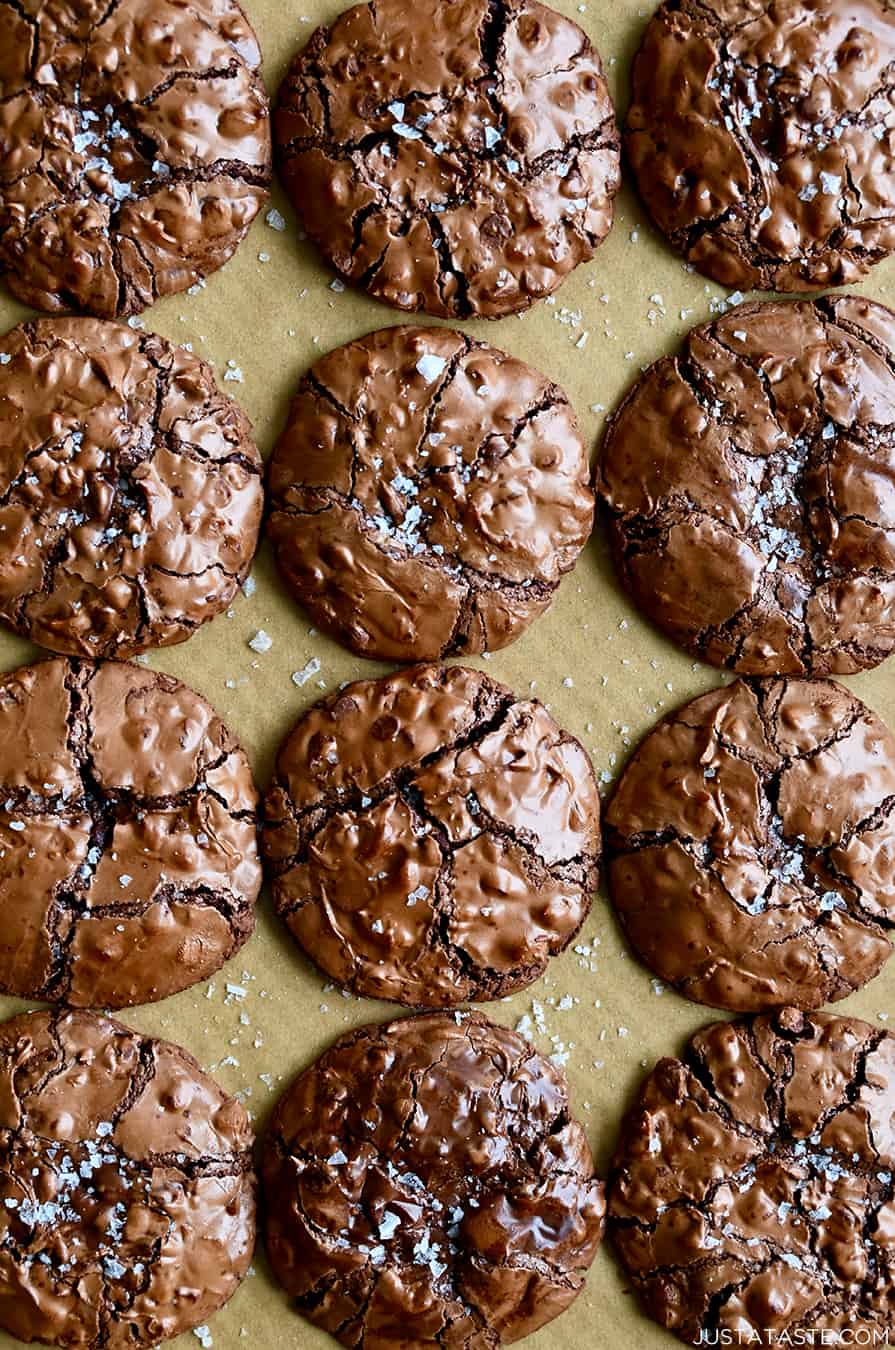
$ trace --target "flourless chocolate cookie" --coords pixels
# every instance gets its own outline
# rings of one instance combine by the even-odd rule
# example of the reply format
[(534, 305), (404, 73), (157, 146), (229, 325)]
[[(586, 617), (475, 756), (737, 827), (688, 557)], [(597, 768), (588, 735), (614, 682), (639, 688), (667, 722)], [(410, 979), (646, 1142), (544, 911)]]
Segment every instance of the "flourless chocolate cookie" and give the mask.
[[(893, 1174), (895, 1166), (895, 1037), (860, 1020), (788, 1009), (772, 1014), (712, 1025), (694, 1035), (681, 1059), (661, 1059), (643, 1083), (637, 1102), (623, 1124), (609, 1188), (609, 1223), (614, 1245), (647, 1314), (686, 1341), (695, 1344), (777, 1344), (883, 1344), (858, 1335), (892, 1332), (895, 1276)], [(851, 1339), (834, 1337), (848, 1327)]]
[(280, 91), (273, 124), (282, 181), (309, 235), (341, 276), (395, 307), (453, 318), (498, 318), (527, 308), (536, 300), (551, 293), (574, 267), (590, 258), (611, 227), (613, 199), (619, 184), (619, 135), (599, 56), (577, 24), (533, 0), (380, 0), (348, 9), (328, 28), (319, 28), (295, 58)]
[(252, 1132), (242, 1105), (224, 1093), (187, 1052), (175, 1045), (145, 1037), (101, 1015), (62, 1009), (22, 1015), (0, 1026), (0, 1327), (22, 1340), (95, 1350), (147, 1348), (200, 1324), (232, 1296), (247, 1271), (255, 1240), (255, 1180), (251, 1165)]
[(186, 351), (153, 334), (92, 318), (28, 321), (0, 339), (0, 617), (23, 636), (53, 650), (88, 657), (126, 657), (153, 647), (180, 642), (231, 602), (250, 567), (256, 546), (263, 503), (261, 461), (246, 417), (236, 403), (218, 391), (211, 368)]
[(619, 576), (641, 608), (674, 639), (704, 660), (748, 674), (844, 674), (877, 665), (895, 646), (895, 313), (874, 302), (848, 295), (811, 302), (748, 304), (691, 331), (679, 355), (656, 361), (628, 395), (608, 426), (598, 486), (610, 514), (610, 532)]
[(650, 22), (633, 65), (632, 98), (626, 125), (626, 150), (643, 199), (660, 229), (693, 265), (724, 284), (749, 289), (808, 291), (854, 282), (895, 248), (895, 134), (891, 113), (891, 69), (895, 59), (895, 14), (886, 0), (785, 0), (754, 4), (746, 0), (666, 0)]
[(317, 623), (361, 655), (391, 660), (420, 660), (500, 648), (514, 640), (548, 606), (563, 575), (573, 567), (592, 527), (594, 506), (587, 457), (575, 415), (563, 390), (529, 366), (491, 346), (447, 329), (398, 327), (379, 331), (327, 354), (301, 381), (269, 467), (270, 533), (286, 585)]
[(584, 1130), (570, 1115), (567, 1086), (562, 1073), (518, 1035), (476, 1014), (430, 1014), (358, 1029), (343, 1036), (288, 1088), (278, 1103), (264, 1148), (262, 1175), (267, 1206), (266, 1245), (274, 1272), (300, 1312), (350, 1347), (383, 1350), (409, 1342), (450, 1350), (490, 1350), (528, 1334), (558, 1316), (576, 1298), (603, 1234), (604, 1188), (596, 1177)]
[(808, 1009), (848, 995), (877, 974), (891, 953), (889, 931), (895, 923), (895, 738), (874, 714), (845, 688), (827, 681), (783, 680), (739, 681), (700, 697), (668, 716), (648, 735), (625, 770), (606, 814), (610, 890), (615, 907), (632, 944), (652, 969), (690, 999), (744, 1012), (790, 1003)]
[(255, 36), (240, 6), (231, 0), (42, 0), (29, 4), (5, 3), (0, 14), (0, 266), (13, 292), (27, 304), (49, 311), (75, 310), (107, 317), (135, 314), (161, 296), (182, 291), (223, 265), (235, 250), (268, 194), (271, 153), (268, 103), (260, 75), (260, 53)]
[(251, 935), (261, 876), (256, 844), (256, 795), (246, 755), (206, 700), (170, 676), (125, 663), (76, 663), (56, 658), (0, 677), (0, 990), (27, 998), (62, 999), (79, 1006), (118, 1007), (157, 1000), (210, 976)]
[(419, 666), (382, 679), (355, 683), (311, 707), (281, 746), (265, 804), (264, 844), (277, 909), (301, 947), (336, 981), (360, 994), (428, 1007), (502, 996), (539, 978), (550, 956), (569, 945), (586, 917), (597, 882), (600, 847), (598, 794), (592, 767), (581, 744), (557, 726), (540, 702), (522, 699), (478, 672), (460, 667)]

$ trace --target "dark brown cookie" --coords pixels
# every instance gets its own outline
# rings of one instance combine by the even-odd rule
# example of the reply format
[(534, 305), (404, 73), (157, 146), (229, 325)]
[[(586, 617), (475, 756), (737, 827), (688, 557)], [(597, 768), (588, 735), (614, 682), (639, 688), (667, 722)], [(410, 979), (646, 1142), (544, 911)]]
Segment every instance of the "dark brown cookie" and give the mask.
[(335, 980), (360, 994), (428, 1007), (502, 996), (539, 978), (550, 956), (564, 949), (580, 930), (597, 883), (600, 847), (598, 794), (593, 769), (581, 744), (560, 729), (538, 701), (524, 700), (478, 672), (459, 667), (419, 666), (379, 680), (354, 683), (310, 708), (281, 746), (266, 801), (263, 840), (277, 909), (301, 947)]
[(51, 660), (0, 677), (0, 890), (3, 900), (0, 940), (0, 990), (28, 998), (62, 999), (79, 1006), (118, 1007), (157, 1000), (208, 977), (236, 952), (252, 932), (261, 876), (256, 844), (256, 795), (246, 755), (215, 712), (198, 694), (169, 676), (126, 663), (93, 664)]
[[(860, 1341), (855, 1333), (893, 1333), (895, 1274), (893, 1170), (895, 1166), (895, 1037), (855, 1019), (784, 1009), (775, 1014), (711, 1025), (693, 1036), (682, 1059), (662, 1059), (643, 1083), (637, 1102), (623, 1124), (609, 1189), (609, 1223), (614, 1245), (647, 1315), (692, 1344), (884, 1344), (883, 1339)], [(847, 1328), (852, 1338), (838, 1341), (832, 1334)]]
[(341, 276), (397, 308), (453, 318), (496, 318), (520, 311), (555, 290), (574, 267), (590, 258), (611, 227), (613, 198), (619, 185), (619, 137), (599, 56), (578, 25), (535, 0), (378, 0), (348, 9), (328, 28), (319, 28), (295, 59), (280, 90), (274, 123), (281, 178), (308, 233)]
[(27, 304), (49, 311), (76, 310), (107, 317), (135, 314), (161, 296), (184, 290), (221, 266), (232, 255), (268, 194), (271, 154), (268, 102), (260, 76), (260, 48), (244, 13), (235, 0), (42, 0), (27, 5), (3, 4), (0, 25), (0, 265), (13, 292)]
[(632, 94), (625, 134), (626, 150), (643, 199), (659, 228), (695, 267), (724, 284), (748, 289), (806, 291), (853, 283), (895, 248), (895, 138), (891, 123), (891, 71), (895, 58), (895, 13), (886, 0), (775, 0), (774, 4), (715, 0), (666, 0), (650, 22), (633, 65)]
[(576, 1297), (603, 1235), (604, 1198), (582, 1127), (570, 1117), (567, 1085), (561, 1072), (519, 1036), (477, 1014), (431, 1014), (358, 1029), (343, 1036), (291, 1085), (278, 1103), (264, 1148), (262, 1172), (267, 1209), (266, 1242), (274, 1272), (300, 1312), (350, 1347), (384, 1350), (411, 1343), (451, 1350), (495, 1350), (558, 1317)]
[(230, 603), (249, 570), (256, 547), (263, 502), (261, 463), (248, 420), (236, 403), (218, 391), (211, 368), (186, 351), (153, 334), (92, 318), (29, 321), (0, 338), (0, 488), (0, 617), (23, 636), (55, 651), (89, 657), (127, 657), (152, 647), (180, 642)]
[(327, 354), (301, 381), (269, 467), (269, 530), (287, 586), (316, 622), (360, 655), (388, 660), (420, 660), (500, 648), (512, 641), (548, 607), (562, 576), (572, 568), (591, 531), (594, 508), (587, 457), (575, 415), (564, 392), (528, 365), (490, 346), (447, 329), (398, 327), (379, 331)]
[(895, 737), (869, 709), (844, 688), (827, 681), (739, 681), (698, 698), (668, 716), (646, 738), (624, 772), (606, 814), (610, 892), (629, 939), (651, 969), (690, 999), (739, 1012), (790, 1004), (809, 1009), (846, 996), (875, 976), (891, 953), (890, 929), (895, 925)]
[(176, 1045), (142, 1036), (104, 1016), (62, 1009), (22, 1015), (0, 1026), (0, 1327), (21, 1340), (94, 1350), (147, 1348), (200, 1324), (231, 1297), (248, 1270), (255, 1240), (255, 1179), (251, 1166), (252, 1133), (244, 1108), (204, 1073), (192, 1056)]
[(656, 361), (628, 395), (608, 426), (598, 486), (610, 513), (610, 536), (620, 577), (642, 609), (675, 640), (706, 661), (747, 674), (845, 674), (876, 665), (895, 647), (895, 313), (872, 301), (846, 296), (808, 302), (749, 304), (691, 331), (679, 355)]

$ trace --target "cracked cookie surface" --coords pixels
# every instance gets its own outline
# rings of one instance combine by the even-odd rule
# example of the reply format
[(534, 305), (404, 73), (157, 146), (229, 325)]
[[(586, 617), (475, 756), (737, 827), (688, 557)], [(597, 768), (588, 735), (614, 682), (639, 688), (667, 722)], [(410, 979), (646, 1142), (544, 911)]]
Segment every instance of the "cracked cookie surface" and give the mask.
[(804, 1331), (893, 1330), (895, 1208), (891, 1170), (895, 1167), (895, 1037), (855, 1019), (784, 1009), (776, 1013), (709, 1026), (693, 1037), (681, 1059), (662, 1059), (642, 1085), (638, 1100), (623, 1124), (609, 1184), (609, 1226), (615, 1248), (647, 1315), (695, 1345), (718, 1332), (751, 1336), (750, 1344), (795, 1344)]
[(124, 663), (78, 663), (55, 659), (26, 667), (0, 678), (0, 886), (3, 902), (0, 942), (0, 990), (26, 998), (62, 999), (73, 1005), (119, 1007), (161, 999), (213, 974), (250, 937), (261, 876), (256, 837), (257, 798), (247, 758), (232, 735), (204, 698), (169, 676)]
[(46, 311), (72, 310), (107, 317), (135, 314), (160, 297), (187, 289), (228, 261), (266, 198), (271, 174), (271, 140), (267, 97), (260, 76), (260, 50), (240, 5), (228, 0), (47, 0), (27, 4), (1, 0), (0, 19), (0, 266), (14, 294), (25, 303)]
[(237, 404), (218, 390), (210, 366), (158, 336), (123, 325), (84, 318), (28, 321), (0, 338), (0, 398), (5, 428), (0, 460), (0, 617), (21, 635), (55, 651), (78, 656), (120, 658), (187, 639), (196, 628), (229, 605), (247, 574), (256, 548), (263, 503), (262, 467), (249, 422)]
[(533, 0), (421, 0), (410, 7), (401, 0), (380, 0), (346, 10), (330, 28), (319, 28), (293, 62), (279, 93), (273, 126), (282, 181), (310, 237), (341, 276), (396, 308), (452, 318), (496, 318), (520, 311), (553, 291), (576, 265), (591, 258), (611, 227), (613, 198), (619, 186), (619, 137), (599, 56), (577, 24)]
[(563, 575), (572, 569), (591, 531), (594, 509), (587, 457), (576, 418), (564, 392), (533, 368), (493, 347), (447, 329), (398, 327), (382, 330), (333, 351), (316, 363), (300, 384), (268, 469), (269, 532), (284, 581), (315, 622), (360, 655), (388, 660), (422, 660), (504, 647), (547, 609)]
[(807, 1009), (847, 996), (877, 974), (891, 953), (890, 931), (895, 921), (895, 738), (874, 713), (843, 687), (826, 681), (787, 680), (739, 681), (696, 699), (668, 716), (647, 736), (625, 770), (605, 815), (609, 886), (615, 909), (631, 942), (648, 966), (685, 996), (712, 1006), (747, 1012), (790, 1003)]
[(638, 605), (676, 641), (706, 661), (747, 674), (846, 674), (877, 665), (895, 647), (895, 314), (884, 306), (855, 296), (788, 303), (750, 303), (690, 332), (679, 355), (658, 360), (631, 390), (608, 426), (599, 473), (598, 490), (609, 511), (611, 540), (619, 576)]
[(728, 286), (762, 290), (805, 291), (853, 283), (895, 248), (895, 119), (892, 72), (895, 61), (895, 14), (885, 0), (780, 0), (771, 6), (742, 0), (668, 0), (650, 21), (632, 68), (632, 98), (625, 129), (625, 148), (642, 196), (655, 221), (674, 247), (701, 271)]
[(244, 1108), (204, 1073), (192, 1056), (176, 1045), (142, 1036), (102, 1015), (62, 1009), (24, 1015), (0, 1025), (0, 1326), (21, 1340), (99, 1350), (124, 1350), (153, 1345), (198, 1325), (231, 1297), (248, 1269), (255, 1239), (255, 1179), (252, 1169), (252, 1132)]
[(379, 680), (355, 683), (313, 706), (299, 721), (278, 752), (273, 781), (265, 799), (263, 843), (277, 909), (301, 947), (329, 976), (358, 994), (420, 1006), (444, 1006), (470, 1000), (502, 997), (540, 977), (550, 957), (571, 943), (587, 915), (597, 882), (600, 850), (599, 799), (593, 769), (581, 744), (557, 725), (537, 700), (523, 700), (479, 672), (459, 667), (420, 666)]
[(445, 1350), (490, 1350), (528, 1334), (560, 1314), (576, 1298), (603, 1234), (604, 1199), (583, 1128), (571, 1117), (565, 1076), (520, 1036), (476, 1014), (427, 1014), (346, 1033), (286, 1090), (278, 1103), (264, 1147), (261, 1171), (267, 1205), (266, 1243), (274, 1272), (299, 1311), (347, 1345), (362, 1350), (386, 1350), (405, 1341), (412, 1325), (414, 1346), (441, 1346)]

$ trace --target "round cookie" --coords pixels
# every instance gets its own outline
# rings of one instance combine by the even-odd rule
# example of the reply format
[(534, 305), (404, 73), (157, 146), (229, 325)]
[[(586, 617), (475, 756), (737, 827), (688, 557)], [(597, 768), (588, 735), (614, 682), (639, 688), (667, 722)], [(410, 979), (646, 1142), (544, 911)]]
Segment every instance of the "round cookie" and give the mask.
[(540, 977), (550, 957), (571, 943), (586, 918), (597, 882), (600, 849), (598, 792), (592, 766), (579, 742), (558, 727), (540, 702), (521, 699), (479, 672), (459, 667), (419, 666), (382, 679), (353, 683), (308, 710), (279, 749), (273, 780), (266, 797), (262, 840), (276, 907), (296, 941), (330, 977), (358, 994), (429, 1008), (504, 996)]
[(843, 687), (823, 680), (740, 680), (694, 700), (666, 717), (644, 740), (623, 774), (605, 815), (610, 896), (631, 943), (652, 970), (691, 1000), (737, 1011), (760, 1010), (788, 1003), (809, 1009), (845, 997), (877, 975), (892, 951), (889, 932), (895, 923), (895, 738), (874, 713)]
[(79, 663), (55, 659), (0, 676), (0, 890), (3, 900), (0, 940), (0, 991), (28, 998), (60, 999), (77, 1006), (119, 1007), (159, 1000), (213, 974), (251, 935), (261, 875), (256, 842), (256, 794), (247, 757), (205, 699), (170, 676), (126, 663)]
[(329, 28), (320, 27), (294, 59), (280, 90), (273, 125), (281, 178), (308, 234), (340, 276), (396, 308), (452, 318), (497, 318), (524, 310), (556, 289), (574, 267), (590, 258), (609, 231), (619, 178), (619, 134), (599, 55), (578, 25), (535, 0), (456, 0), (378, 1), (347, 9)]
[(403, 662), (497, 649), (516, 639), (549, 605), (562, 576), (572, 568), (592, 528), (594, 506), (587, 456), (575, 415), (564, 392), (533, 368), (493, 347), (447, 329), (398, 327), (379, 331), (323, 356), (300, 383), (268, 469), (270, 534), (285, 583), (317, 624), (362, 656)]
[(774, 5), (666, 0), (649, 23), (632, 69), (632, 97), (626, 124), (625, 147), (641, 195), (657, 226), (690, 263), (726, 286), (787, 292), (816, 290), (855, 282), (895, 248), (895, 145), (891, 101), (891, 68), (895, 59), (895, 14), (885, 0), (775, 0)]
[(0, 338), (0, 402), (4, 431), (0, 455), (0, 616), (19, 634), (55, 651), (89, 657), (128, 657), (152, 647), (180, 642), (230, 604), (252, 565), (263, 507), (262, 465), (249, 422), (237, 404), (218, 390), (210, 367), (180, 347), (129, 326), (83, 318), (29, 321)]
[(0, 1025), (0, 1328), (21, 1340), (96, 1350), (147, 1348), (199, 1325), (230, 1298), (247, 1272), (255, 1241), (255, 1179), (252, 1169), (252, 1133), (244, 1107), (220, 1088), (187, 1052), (175, 1045), (145, 1037), (102, 1015), (62, 1009), (26, 1014)]
[(845, 674), (879, 664), (895, 646), (895, 313), (874, 302), (848, 295), (803, 302), (748, 304), (690, 332), (679, 355), (656, 361), (634, 387), (608, 425), (599, 477), (618, 573), (637, 604), (676, 641), (706, 661), (747, 674)]
[(379, 1350), (406, 1343), (410, 1326), (414, 1345), (456, 1350), (489, 1350), (527, 1335), (559, 1315), (576, 1298), (603, 1235), (604, 1199), (583, 1128), (570, 1116), (566, 1078), (524, 1039), (476, 1014), (431, 1014), (355, 1029), (338, 1039), (280, 1098), (264, 1146), (261, 1172), (267, 1208), (266, 1243), (274, 1273), (301, 1314), (348, 1346)]
[(81, 0), (76, 4), (3, 5), (0, 26), (0, 265), (14, 294), (26, 304), (48, 311), (73, 310), (108, 317), (135, 314), (161, 297), (187, 289), (227, 262), (267, 197), (271, 173), (271, 141), (267, 98), (260, 76), (261, 51), (241, 6), (229, 0)]
[[(860, 1340), (855, 1333), (892, 1332), (895, 1265), (891, 1236), (895, 1219), (892, 1172), (895, 1162), (895, 1037), (860, 1020), (789, 1010), (708, 1026), (692, 1037), (681, 1059), (663, 1058), (643, 1082), (637, 1102), (623, 1123), (609, 1185), (609, 1228), (615, 1248), (646, 1314), (691, 1344), (884, 1344), (883, 1340)], [(849, 1341), (835, 1338), (848, 1327)]]

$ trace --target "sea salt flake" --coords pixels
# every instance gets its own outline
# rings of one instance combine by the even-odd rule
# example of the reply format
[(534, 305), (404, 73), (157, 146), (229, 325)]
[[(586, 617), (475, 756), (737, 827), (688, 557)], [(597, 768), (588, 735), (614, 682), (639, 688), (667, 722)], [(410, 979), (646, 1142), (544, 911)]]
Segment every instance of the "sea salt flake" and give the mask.
[(428, 353), (421, 356), (416, 363), (416, 369), (427, 382), (431, 383), (441, 375), (445, 369), (447, 364), (446, 360), (434, 354)]

